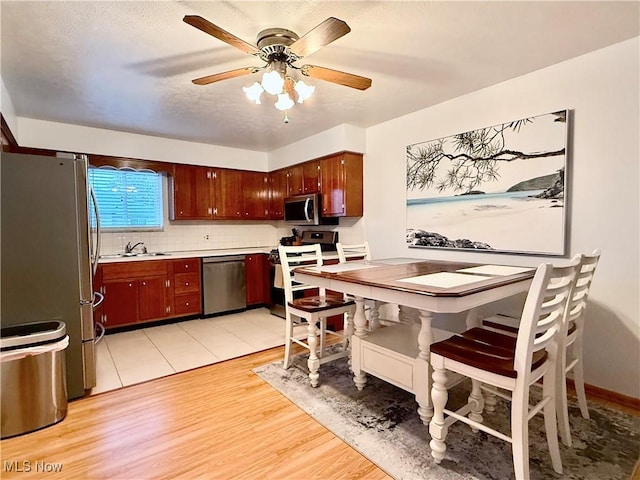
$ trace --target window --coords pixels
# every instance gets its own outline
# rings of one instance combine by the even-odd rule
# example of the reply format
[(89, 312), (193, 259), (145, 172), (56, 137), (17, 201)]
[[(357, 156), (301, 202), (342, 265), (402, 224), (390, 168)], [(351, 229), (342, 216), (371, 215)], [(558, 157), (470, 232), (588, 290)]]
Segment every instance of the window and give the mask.
[[(118, 170), (109, 168), (89, 168), (89, 182), (93, 186), (96, 196), (100, 214), (101, 228), (106, 229), (135, 230), (158, 230), (163, 228), (162, 191), (162, 175), (151, 171), (140, 171), (125, 169)], [(91, 218), (91, 223), (95, 227), (95, 218)]]

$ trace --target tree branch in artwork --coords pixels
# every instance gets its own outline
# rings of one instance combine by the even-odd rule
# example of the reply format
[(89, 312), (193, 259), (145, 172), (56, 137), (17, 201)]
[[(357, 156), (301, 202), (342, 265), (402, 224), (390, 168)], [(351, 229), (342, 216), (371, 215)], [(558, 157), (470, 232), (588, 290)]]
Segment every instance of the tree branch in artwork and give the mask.
[[(419, 147), (407, 146), (407, 189), (421, 189), (434, 187), (440, 192), (450, 188), (468, 193), (485, 182), (496, 181), (499, 177), (499, 163), (564, 155), (566, 149), (538, 152), (525, 152), (507, 148), (505, 140), (505, 132), (510, 131), (519, 132), (523, 127), (535, 121), (535, 116), (495, 126), (458, 134), (452, 137), (453, 152), (445, 152), (445, 139), (439, 139)], [(437, 178), (437, 169), (443, 160), (451, 161), (451, 165), (446, 173)], [(557, 118), (553, 121), (566, 123), (566, 110), (553, 113)]]

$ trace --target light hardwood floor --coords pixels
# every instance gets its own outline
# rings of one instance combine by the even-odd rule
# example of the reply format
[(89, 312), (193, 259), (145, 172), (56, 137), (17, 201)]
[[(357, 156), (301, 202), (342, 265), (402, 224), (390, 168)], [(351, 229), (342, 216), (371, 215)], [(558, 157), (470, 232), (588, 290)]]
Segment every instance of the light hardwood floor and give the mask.
[[(263, 479), (333, 479), (374, 480), (390, 478), (380, 469), (331, 433), (252, 373), (252, 368), (283, 358), (283, 347), (269, 350), (70, 402), (67, 418), (58, 424), (34, 433), (0, 441), (0, 478), (74, 479)], [(48, 469), (62, 468), (59, 473), (36, 471), (45, 464)], [(632, 480), (640, 480), (640, 472), (637, 467)], [(629, 413), (638, 415), (638, 411), (621, 408)]]
[[(283, 351), (281, 347), (70, 402), (67, 418), (58, 424), (33, 433), (0, 442), (2, 467), (0, 478), (126, 479), (203, 478), (239, 479), (389, 479), (385, 473), (307, 415), (252, 373), (251, 368), (282, 358)], [(62, 472), (45, 474), (35, 471), (37, 463), (62, 466)], [(30, 472), (16, 472), (16, 467), (30, 467)]]

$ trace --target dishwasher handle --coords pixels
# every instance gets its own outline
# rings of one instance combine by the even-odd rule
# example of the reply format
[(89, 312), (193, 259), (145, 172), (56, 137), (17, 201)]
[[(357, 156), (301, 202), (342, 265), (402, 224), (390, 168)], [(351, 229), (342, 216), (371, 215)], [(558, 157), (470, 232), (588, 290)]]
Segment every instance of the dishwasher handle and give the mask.
[(207, 257), (203, 258), (203, 263), (221, 263), (241, 261), (244, 262), (246, 256), (242, 255), (225, 255), (227, 256)]

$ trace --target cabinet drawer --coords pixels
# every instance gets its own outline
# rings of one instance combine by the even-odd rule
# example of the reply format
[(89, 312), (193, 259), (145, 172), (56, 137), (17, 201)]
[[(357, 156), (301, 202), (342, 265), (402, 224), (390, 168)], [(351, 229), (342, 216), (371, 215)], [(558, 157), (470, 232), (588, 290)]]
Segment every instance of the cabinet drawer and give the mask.
[(189, 293), (200, 293), (200, 276), (197, 272), (195, 273), (182, 273), (174, 275), (174, 291), (175, 295), (179, 295)]
[(168, 262), (160, 260), (157, 261), (141, 261), (121, 262), (109, 263), (102, 265), (102, 271), (103, 281), (122, 279), (128, 279), (167, 275)]
[(197, 314), (201, 312), (201, 298), (199, 292), (194, 294), (180, 295), (176, 296), (174, 302), (175, 314), (178, 315)]
[(199, 273), (200, 258), (189, 258), (185, 259), (177, 260), (173, 261), (173, 270), (174, 274), (183, 273)]

